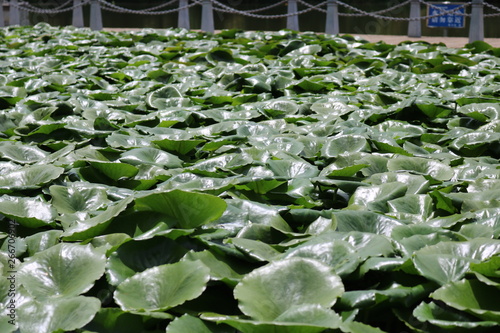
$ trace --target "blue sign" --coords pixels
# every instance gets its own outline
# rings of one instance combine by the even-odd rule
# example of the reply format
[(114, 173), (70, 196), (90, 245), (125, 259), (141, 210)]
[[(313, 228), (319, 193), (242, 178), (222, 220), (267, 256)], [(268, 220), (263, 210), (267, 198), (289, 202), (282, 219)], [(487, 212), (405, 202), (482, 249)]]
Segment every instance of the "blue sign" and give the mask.
[[(464, 28), (465, 24), (465, 16), (459, 15), (460, 14), (465, 14), (465, 7), (463, 7), (453, 12), (428, 19), (427, 24), (428, 27), (453, 28)], [(463, 4), (451, 3), (432, 3), (432, 6), (428, 6), (428, 10), (427, 11), (429, 16), (433, 16), (438, 15), (443, 12), (447, 12), (457, 8), (463, 6)]]

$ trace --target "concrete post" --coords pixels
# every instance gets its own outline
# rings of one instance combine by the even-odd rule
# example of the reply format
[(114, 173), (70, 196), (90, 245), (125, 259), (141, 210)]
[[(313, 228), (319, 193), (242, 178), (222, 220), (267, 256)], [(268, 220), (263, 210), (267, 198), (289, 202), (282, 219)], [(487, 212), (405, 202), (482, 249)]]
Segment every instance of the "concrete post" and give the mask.
[(4, 1), (2, 0), (0, 0), (0, 27), (5, 27), (5, 23), (4, 8)]
[(215, 31), (214, 22), (213, 8), (212, 1), (210, 0), (203, 0), (202, 7), (202, 17), (201, 30), (207, 32), (213, 33)]
[[(288, 16), (287, 19), (287, 29), (298, 31), (299, 31), (299, 19), (298, 15), (294, 15), (292, 16)], [(298, 9), (297, 0), (288, 0), (288, 14), (298, 13)]]
[(188, 0), (179, 0), (179, 7), (178, 22), (178, 26), (179, 28), (190, 29), (189, 9), (187, 8), (182, 8), (188, 6)]
[(339, 34), (339, 21), (338, 8), (338, 4), (336, 0), (328, 0), (327, 5), (327, 9), (326, 28), (325, 33), (335, 35)]
[(73, 0), (73, 4), (72, 21), (72, 25), (79, 28), (84, 27), (83, 9), (81, 5), (81, 0)]
[(20, 15), (18, 5), (18, 0), (10, 0), (9, 15), (9, 25), (20, 25)]
[[(408, 37), (421, 37), (421, 20), (411, 20), (410, 22), (409, 20), (408, 33)], [(411, 1), (410, 14), (410, 18), (416, 19), (417, 18), (421, 16), (420, 13), (420, 4), (419, 0), (413, 0)]]
[(99, 0), (91, 0), (91, 4), (90, 23), (90, 28), (93, 30), (101, 30), (103, 29), (103, 25), (101, 7)]
[[(30, 26), (29, 13), (27, 10), (21, 9), (19, 11), (19, 15), (20, 25), (23, 26)], [(23, 2), (19, 3), (22, 5), (25, 4), (24, 0)]]
[(469, 36), (469, 42), (471, 43), (475, 41), (484, 41), (484, 4), (483, 0), (472, 0), (472, 7), (470, 27)]

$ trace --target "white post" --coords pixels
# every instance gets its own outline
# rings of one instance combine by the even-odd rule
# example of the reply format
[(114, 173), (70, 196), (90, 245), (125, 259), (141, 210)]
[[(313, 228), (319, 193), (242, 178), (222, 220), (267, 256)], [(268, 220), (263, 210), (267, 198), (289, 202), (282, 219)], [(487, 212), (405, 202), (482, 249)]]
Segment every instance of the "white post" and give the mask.
[(9, 25), (19, 25), (20, 23), (20, 17), (18, 4), (18, 0), (10, 0), (9, 13)]
[(93, 30), (102, 30), (103, 28), (102, 15), (101, 10), (101, 6), (99, 0), (91, 0), (90, 27)]
[(187, 8), (188, 4), (188, 0), (179, 0), (179, 7), (178, 22), (178, 26), (179, 28), (190, 29), (189, 9)]
[(469, 36), (469, 42), (471, 43), (475, 41), (484, 41), (484, 13), (483, 8), (484, 10), (484, 5), (483, 0), (472, 0), (472, 7), (470, 27)]
[(420, 18), (420, 1), (418, 0), (412, 0), (411, 2), (410, 13), (410, 18), (414, 20), (409, 20), (408, 33), (408, 37), (421, 37), (421, 20), (416, 18)]
[(203, 0), (202, 6), (202, 17), (201, 30), (207, 32), (211, 32), (212, 34), (215, 30), (214, 23), (214, 19), (212, 1), (210, 0)]
[(81, 0), (73, 0), (73, 4), (72, 21), (72, 25), (79, 28), (84, 27), (84, 23), (83, 10), (81, 2)]
[(4, 27), (5, 25), (4, 8), (4, 1), (2, 0), (0, 0), (0, 27)]
[[(298, 15), (287, 16), (287, 29), (298, 31), (299, 31), (299, 20)], [(288, 0), (288, 14), (298, 13), (298, 9), (297, 0)]]
[(327, 9), (326, 28), (325, 33), (335, 35), (339, 34), (339, 21), (338, 8), (338, 4), (336, 0), (328, 0), (327, 5)]
[[(20, 25), (23, 26), (30, 26), (29, 13), (28, 11), (24, 9), (20, 9), (19, 12), (19, 17)], [(24, 5), (25, 3), (24, 1), (19, 4)]]

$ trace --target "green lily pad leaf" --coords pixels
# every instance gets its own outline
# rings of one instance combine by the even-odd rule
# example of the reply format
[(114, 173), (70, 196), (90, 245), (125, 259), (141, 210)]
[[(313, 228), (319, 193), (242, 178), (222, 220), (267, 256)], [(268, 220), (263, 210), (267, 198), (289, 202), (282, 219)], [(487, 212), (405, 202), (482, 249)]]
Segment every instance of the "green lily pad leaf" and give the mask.
[(336, 157), (342, 154), (350, 153), (355, 152), (367, 152), (371, 151), (369, 145), (367, 141), (364, 137), (357, 135), (340, 135), (326, 140), (321, 152), (323, 156), (328, 157)]
[(357, 231), (390, 236), (394, 228), (404, 224), (395, 219), (377, 213), (366, 211), (352, 211), (346, 210), (333, 213), (333, 218), (336, 222), (338, 227), (338, 231), (343, 232)]
[(21, 100), (26, 96), (26, 91), (24, 88), (20, 87), (6, 86), (2, 86), (0, 89), (0, 109), (4, 109), (8, 107), (8, 106), (12, 106), (14, 105)]
[(329, 266), (315, 260), (300, 258), (290, 258), (270, 263), (263, 267), (257, 269), (246, 275), (234, 290), (235, 297), (239, 302), (239, 306), (243, 313), (261, 321), (273, 321), (294, 307), (304, 305), (319, 305), (327, 309), (334, 305), (338, 297), (343, 294), (344, 288), (341, 280)]
[(314, 259), (322, 262), (333, 268), (337, 274), (338, 274), (342, 277), (352, 273), (357, 268), (360, 263), (358, 256), (353, 246), (343, 240), (339, 239), (329, 240), (324, 237), (316, 237), (286, 252), (284, 258), (292, 258), (294, 257)]
[(15, 142), (17, 143), (2, 143), (0, 146), (0, 158), (7, 159), (14, 162), (22, 164), (28, 164), (33, 163), (39, 161), (50, 154), (34, 146), (22, 144)]
[(335, 164), (331, 164), (331, 165), (325, 168), (321, 171), (321, 174), (323, 174), (327, 177), (336, 178), (336, 177), (340, 178), (345, 177), (353, 177), (361, 170), (370, 166), (367, 164), (358, 164), (340, 168)]
[(34, 165), (36, 166), (31, 166), (12, 171), (5, 175), (0, 175), (0, 193), (9, 193), (14, 191), (31, 190), (37, 189), (47, 184), (60, 177), (64, 173), (64, 168), (52, 166), (53, 165)]
[(486, 321), (491, 321), (500, 322), (500, 305), (497, 301), (500, 296), (500, 290), (496, 287), (490, 286), (476, 280), (468, 280), (464, 279), (459, 281), (453, 282), (443, 286), (431, 294), (431, 297), (436, 300), (442, 301), (449, 306), (472, 314), (477, 317)]
[(265, 194), (281, 185), (286, 183), (286, 181), (280, 181), (273, 179), (267, 180), (263, 179), (265, 180), (258, 180), (247, 183), (245, 185), (241, 186), (242, 185), (238, 186), (235, 187), (239, 189), (240, 187), (245, 189), (252, 190), (256, 193), (259, 194)]
[(341, 319), (336, 313), (329, 309), (325, 309), (318, 305), (305, 304), (307, 305), (297, 306), (281, 317), (282, 320), (268, 321), (255, 321), (241, 318), (234, 316), (228, 316), (209, 313), (204, 314), (200, 317), (205, 320), (226, 324), (235, 328), (240, 332), (245, 333), (317, 333), (322, 332), (326, 329), (330, 328), (334, 329), (340, 326)]
[(94, 281), (98, 279), (103, 275), (105, 267), (105, 256), (97, 251), (90, 245), (80, 245), (67, 243), (63, 243), (54, 246), (27, 259), (20, 268), (18, 275), (19, 282), (35, 297), (66, 296), (76, 296), (89, 290), (93, 285)]
[(19, 323), (20, 331), (25, 332), (50, 333), (63, 331), (66, 332), (81, 328), (91, 321), (100, 308), (100, 302), (97, 298), (78, 296), (76, 297), (51, 298), (40, 300), (34, 299), (19, 306), (18, 313), (20, 318)]
[(176, 263), (153, 267), (135, 275), (119, 284), (114, 294), (114, 297), (116, 301), (124, 311), (134, 310), (159, 311), (166, 310), (175, 306), (182, 304), (187, 301), (198, 297), (205, 289), (210, 277), (210, 270), (200, 261), (184, 261)]
[(78, 212), (97, 210), (110, 202), (107, 198), (107, 194), (105, 188), (89, 188), (83, 183), (72, 183), (68, 186), (53, 185), (49, 189), (52, 199), (52, 204), (60, 214), (72, 214)]
[(181, 317), (175, 319), (167, 326), (166, 333), (184, 333), (188, 332), (207, 333), (212, 333), (223, 332), (222, 330), (218, 330), (210, 329), (206, 323), (200, 319), (187, 314), (186, 314)]
[(355, 107), (350, 106), (343, 102), (335, 100), (331, 101), (323, 101), (325, 100), (316, 102), (311, 105), (311, 110), (319, 114), (327, 115), (331, 115), (339, 117), (345, 114), (347, 114), (355, 110)]
[(92, 332), (109, 333), (137, 333), (144, 329), (143, 318), (139, 315), (132, 314), (121, 310), (117, 308), (101, 308), (89, 324), (85, 325), (85, 329)]
[(178, 89), (173, 86), (168, 85), (147, 95), (146, 100), (149, 106), (156, 109), (162, 109), (170, 107), (187, 107), (193, 105), (189, 99), (183, 97), (182, 93)]
[(380, 329), (360, 322), (354, 321), (346, 321), (342, 323), (341, 328), (342, 332), (347, 333), (383, 333), (386, 332)]
[(177, 156), (163, 151), (159, 149), (146, 147), (147, 148), (136, 148), (128, 151), (122, 154), (120, 161), (134, 165), (149, 164), (159, 166), (166, 168), (177, 168), (182, 167), (182, 161)]
[(33, 235), (26, 237), (26, 242), (28, 249), (28, 253), (32, 256), (37, 253), (46, 250), (60, 242), (60, 238), (63, 232), (60, 230), (51, 230), (39, 232)]
[(482, 263), (471, 263), (469, 268), (473, 271), (489, 277), (500, 278), (500, 256), (494, 256), (489, 259), (489, 260), (481, 262)]
[(55, 209), (39, 196), (34, 198), (26, 197), (17, 197), (4, 195), (0, 197), (0, 213), (8, 217), (29, 228), (36, 228), (52, 224), (54, 223), (56, 217), (56, 213)]
[(18, 325), (16, 324), (13, 325), (11, 319), (7, 316), (5, 315), (0, 318), (0, 330), (3, 332), (7, 333), (11, 333), (17, 330), (18, 330)]
[(354, 207), (358, 206), (365, 207), (370, 211), (386, 212), (389, 210), (388, 201), (404, 196), (407, 189), (406, 185), (397, 183), (389, 183), (387, 184), (377, 185), (365, 187), (358, 187), (352, 196), (349, 201), (349, 205)]
[(98, 170), (111, 179), (116, 181), (125, 178), (130, 178), (135, 176), (139, 172), (138, 168), (132, 165), (126, 163), (110, 162), (101, 162), (93, 161), (89, 163), (92, 167)]
[(461, 279), (468, 270), (470, 263), (479, 263), (499, 253), (500, 253), (500, 240), (493, 240), (481, 238), (465, 242), (444, 242), (434, 245), (425, 247), (415, 253), (413, 259), (414, 266), (423, 276), (440, 284), (444, 284)]
[(459, 107), (457, 111), (477, 120), (481, 121), (485, 121), (494, 120), (500, 119), (500, 108), (498, 104), (494, 103), (472, 103), (464, 106)]
[(444, 329), (455, 329), (459, 328), (464, 329), (468, 329), (486, 327), (493, 327), (498, 325), (498, 323), (494, 321), (481, 321), (473, 320), (474, 318), (458, 311), (453, 311), (448, 308), (446, 309), (433, 302), (427, 303), (423, 302), (415, 308), (413, 314), (420, 322), (428, 322)]
[(296, 113), (300, 110), (296, 103), (292, 102), (293, 101), (280, 100), (276, 100), (264, 106), (264, 109), (267, 113), (275, 118), (279, 118), (281, 116), (287, 115), (291, 115)]
[(392, 235), (392, 239), (398, 243), (400, 249), (404, 255), (409, 257), (413, 255), (414, 252), (424, 247), (437, 244), (441, 242), (457, 240), (449, 231), (427, 225), (426, 223), (419, 223), (417, 224), (412, 224), (400, 226), (393, 229)]
[(206, 194), (182, 191), (180, 190), (174, 190), (166, 192), (155, 193), (140, 197), (135, 200), (135, 208), (139, 211), (152, 211), (164, 214), (170, 220), (171, 224), (183, 229), (192, 229), (208, 223), (221, 217), (227, 206), (224, 200), (214, 196)]
[(457, 209), (453, 204), (452, 200), (444, 195), (443, 194), (440, 190), (435, 190), (431, 192), (430, 191), (429, 196), (434, 200), (436, 209), (440, 209), (449, 213), (456, 213)]
[(226, 283), (230, 284), (234, 287), (239, 280), (243, 277), (233, 269), (230, 264), (221, 258), (215, 256), (211, 251), (205, 250), (206, 251), (196, 252), (191, 251), (187, 253), (183, 259), (184, 260), (194, 261), (199, 260), (206, 266), (210, 269), (211, 280), (220, 280)]
[(279, 252), (269, 245), (263, 242), (256, 240), (241, 238), (231, 238), (228, 242), (232, 243), (237, 248), (244, 253), (253, 258), (259, 261), (265, 261), (269, 262), (278, 257), (281, 253)]
[(174, 263), (180, 260), (188, 251), (184, 246), (170, 238), (158, 237), (154, 237), (146, 240), (135, 240), (126, 242), (120, 245), (118, 249), (109, 256), (106, 272), (108, 280), (112, 285), (117, 285), (138, 272), (142, 272), (147, 269), (157, 266)]
[(424, 175), (428, 175), (432, 177), (437, 180), (448, 180), (452, 178), (454, 174), (453, 169), (449, 166), (441, 162), (434, 160), (427, 159), (418, 157), (410, 157), (400, 156), (400, 157), (389, 160), (387, 166), (390, 171), (412, 171)]
[(481, 156), (484, 151), (489, 148), (489, 144), (498, 144), (498, 141), (500, 141), (500, 133), (478, 132), (470, 132), (472, 133), (467, 133), (461, 136), (450, 143), (449, 147), (458, 151), (462, 153), (467, 156)]
[(101, 251), (106, 251), (107, 256), (111, 255), (114, 251), (124, 243), (130, 240), (132, 238), (128, 234), (122, 233), (114, 233), (112, 234), (108, 234), (100, 236), (94, 237), (90, 243), (97, 249)]
[(100, 235), (108, 226), (114, 218), (124, 211), (133, 200), (133, 197), (128, 197), (112, 205), (109, 205), (105, 210), (99, 211), (99, 214), (89, 218), (86, 215), (84, 219), (81, 219), (74, 215), (65, 215), (60, 218), (65, 230), (62, 235), (64, 239), (69, 241), (84, 240)]
[(128, 148), (143, 147), (150, 146), (151, 139), (145, 136), (141, 136), (137, 134), (132, 135), (128, 135), (122, 134), (114, 132), (106, 138), (106, 141), (110, 147), (119, 148)]
[(278, 177), (291, 178), (304, 177), (309, 178), (317, 176), (319, 173), (318, 168), (300, 159), (291, 159), (289, 160), (272, 160), (268, 162), (268, 166), (271, 171), (273, 171), (274, 175)]
[(185, 155), (190, 152), (196, 147), (201, 144), (207, 142), (204, 140), (197, 140), (193, 139), (189, 140), (178, 140), (165, 139), (161, 140), (151, 141), (155, 144), (161, 149), (182, 155)]
[[(357, 255), (362, 260), (367, 258), (380, 256), (383, 257), (391, 257), (394, 253), (394, 248), (392, 240), (388, 237), (381, 235), (371, 233), (352, 231), (342, 235), (341, 239), (347, 242), (356, 249)], [(332, 237), (338, 233), (334, 232), (328, 232), (330, 233), (325, 233), (324, 237), (328, 238), (329, 237), (334, 238)]]
[(427, 195), (407, 195), (403, 197), (388, 201), (387, 204), (391, 213), (388, 214), (393, 215), (401, 219), (407, 219), (416, 222), (416, 221), (423, 222), (430, 218), (433, 212), (433, 203), (431, 197)]

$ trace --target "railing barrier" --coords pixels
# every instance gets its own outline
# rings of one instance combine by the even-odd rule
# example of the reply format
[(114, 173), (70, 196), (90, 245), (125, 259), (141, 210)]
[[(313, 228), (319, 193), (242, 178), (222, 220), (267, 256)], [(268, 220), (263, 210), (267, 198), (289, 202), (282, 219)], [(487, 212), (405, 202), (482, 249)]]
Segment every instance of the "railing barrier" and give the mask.
[[(339, 34), (339, 17), (356, 17), (367, 16), (386, 21), (408, 21), (408, 37), (421, 37), (421, 29), (422, 21), (450, 14), (470, 17), (469, 41), (484, 40), (484, 17), (500, 17), (500, 8), (481, 0), (473, 0), (453, 9), (446, 10), (424, 0), (407, 0), (389, 8), (372, 12), (368, 12), (338, 0), (326, 0), (314, 6), (305, 0), (282, 0), (270, 5), (260, 8), (248, 10), (240, 10), (229, 6), (216, 0), (171, 0), (150, 8), (138, 10), (133, 10), (116, 5), (106, 0), (69, 0), (65, 3), (55, 8), (39, 8), (27, 2), (18, 0), (10, 0), (6, 2), (9, 12), (9, 25), (29, 25), (28, 13), (51, 14), (57, 14), (72, 11), (72, 24), (76, 27), (84, 27), (83, 6), (90, 5), (90, 29), (99, 30), (103, 29), (102, 10), (127, 14), (150, 15), (164, 15), (174, 13), (178, 13), (178, 27), (189, 29), (190, 25), (189, 9), (195, 6), (202, 6), (201, 30), (214, 33), (214, 12), (234, 14), (241, 15), (257, 19), (287, 19), (286, 28), (299, 31), (299, 16), (312, 11), (318, 11), (326, 15), (325, 31), (329, 34)], [(410, 17), (396, 17), (385, 14), (409, 4), (410, 6)], [(283, 14), (264, 15), (259, 13), (282, 5), (287, 5), (287, 12)], [(6, 26), (3, 2), (7, 0), (0, 0), (0, 26)], [(421, 16), (421, 5), (425, 5), (433, 9), (432, 15)], [(495, 13), (484, 15), (484, 6), (493, 9)], [(464, 13), (464, 8), (471, 6), (471, 14)], [(178, 8), (163, 9), (176, 3)], [(343, 7), (344, 11), (339, 13), (339, 7)], [(299, 10), (299, 5), (304, 8)]]
[(418, 0), (412, 0), (411, 2), (410, 13), (410, 18), (415, 20), (413, 20), (409, 21), (408, 32), (408, 37), (421, 37), (421, 21), (417, 19), (420, 17), (420, 1)]
[(471, 42), (484, 39), (484, 13), (483, 9), (484, 7), (483, 0), (472, 0), (472, 7), (470, 27), (469, 34), (469, 42)]

